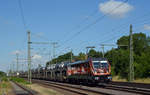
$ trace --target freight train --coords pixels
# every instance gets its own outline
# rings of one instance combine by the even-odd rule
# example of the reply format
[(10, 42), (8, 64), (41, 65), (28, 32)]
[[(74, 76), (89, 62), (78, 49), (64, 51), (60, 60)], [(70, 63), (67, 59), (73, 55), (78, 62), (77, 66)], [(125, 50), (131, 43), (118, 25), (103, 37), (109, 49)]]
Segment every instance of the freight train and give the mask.
[[(63, 62), (59, 64), (51, 64), (47, 67), (43, 68), (45, 67), (38, 68), (34, 70), (32, 70), (32, 78), (35, 79), (42, 79), (56, 81), (64, 82), (79, 83), (92, 83), (96, 84), (101, 83), (108, 83), (112, 80), (111, 73), (111, 67), (107, 59), (103, 58), (89, 58), (89, 59), (82, 61), (78, 61), (70, 63), (71, 62)], [(21, 74), (20, 72), (20, 77), (27, 77), (28, 73), (29, 72), (22, 72)]]

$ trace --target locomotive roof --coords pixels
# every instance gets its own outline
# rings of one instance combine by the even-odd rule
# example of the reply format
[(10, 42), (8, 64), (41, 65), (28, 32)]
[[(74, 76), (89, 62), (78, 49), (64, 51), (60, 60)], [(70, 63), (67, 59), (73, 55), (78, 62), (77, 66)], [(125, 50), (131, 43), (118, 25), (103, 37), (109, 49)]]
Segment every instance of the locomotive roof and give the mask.
[(84, 63), (89, 62), (89, 60), (85, 60), (83, 61), (78, 61), (71, 63), (67, 64), (70, 65), (80, 64)]
[(88, 58), (87, 60), (81, 61), (75, 61), (77, 62), (70, 63), (67, 65), (72, 65), (85, 63), (91, 61), (89, 60), (94, 61), (104, 61), (105, 60), (106, 61), (108, 59), (104, 58)]
[(87, 60), (98, 61), (106, 61), (108, 59), (106, 58), (90, 58)]

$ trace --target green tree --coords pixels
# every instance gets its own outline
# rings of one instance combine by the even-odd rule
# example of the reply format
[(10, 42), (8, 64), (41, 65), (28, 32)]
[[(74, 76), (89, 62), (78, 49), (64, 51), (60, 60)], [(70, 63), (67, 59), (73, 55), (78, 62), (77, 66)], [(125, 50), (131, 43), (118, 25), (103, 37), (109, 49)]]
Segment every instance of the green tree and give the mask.
[(112, 74), (114, 75), (118, 75), (122, 77), (123, 78), (128, 78), (128, 74), (129, 62), (129, 51), (127, 50), (121, 50), (123, 49), (116, 50), (118, 49), (114, 50), (115, 49), (112, 50), (107, 52), (106, 54), (106, 58), (110, 61), (111, 61), (112, 70)]
[(86, 58), (86, 54), (81, 52), (80, 54), (79, 52), (79, 54), (76, 58), (75, 60), (77, 61), (78, 60), (85, 60)]
[(89, 57), (99, 58), (102, 57), (102, 52), (98, 52), (93, 49), (91, 49), (88, 54)]
[(53, 64), (60, 63), (66, 61), (70, 61), (71, 59), (71, 54), (74, 59), (74, 54), (71, 52), (69, 52), (63, 55), (61, 55), (56, 58), (52, 59), (52, 60), (47, 62), (46, 65), (47, 67), (49, 64)]
[[(150, 58), (150, 48), (149, 44), (150, 42), (150, 38), (148, 37), (146, 37), (146, 35), (142, 33), (136, 33), (134, 34), (133, 35), (133, 42), (134, 60), (135, 76), (136, 78), (141, 77), (141, 78), (144, 77), (149, 77), (150, 75), (149, 70), (150, 72), (149, 66), (150, 60), (149, 62)], [(116, 75), (120, 75), (121, 77), (125, 77), (127, 76), (127, 72), (129, 72), (128, 65), (130, 64), (126, 65), (125, 66), (125, 61), (129, 63), (129, 58), (126, 57), (129, 56), (129, 46), (128, 48), (126, 47), (119, 47), (114, 51), (118, 51), (117, 55), (115, 57), (112, 63), (114, 64), (112, 65), (114, 69), (114, 71)], [(120, 45), (129, 45), (129, 36), (124, 36), (119, 39), (118, 38), (117, 44)], [(109, 54), (108, 58), (112, 60), (110, 54)], [(120, 52), (119, 51), (122, 50), (122, 53)], [(120, 65), (117, 64), (120, 63)], [(121, 53), (121, 55), (119, 54)], [(125, 68), (122, 68), (123, 67)]]
[(0, 77), (6, 76), (6, 73), (2, 71), (0, 71)]
[(150, 77), (150, 55), (146, 54), (147, 53), (142, 53), (141, 56), (137, 55), (135, 61), (136, 59), (135, 68), (135, 77), (139, 78), (137, 77), (142, 78)]
[(129, 36), (125, 36), (121, 37), (121, 38), (117, 40), (118, 49), (125, 49), (125, 50), (129, 48), (124, 46), (118, 46), (121, 45), (129, 45)]

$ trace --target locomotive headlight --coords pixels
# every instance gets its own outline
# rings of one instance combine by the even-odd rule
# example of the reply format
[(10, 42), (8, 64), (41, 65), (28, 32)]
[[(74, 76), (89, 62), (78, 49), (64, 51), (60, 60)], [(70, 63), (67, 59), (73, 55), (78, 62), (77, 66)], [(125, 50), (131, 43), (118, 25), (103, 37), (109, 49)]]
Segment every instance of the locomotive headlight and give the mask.
[(99, 80), (99, 77), (95, 77), (95, 80)]
[(108, 79), (111, 80), (112, 80), (112, 76), (108, 76)]
[(64, 67), (64, 64), (62, 64), (62, 67)]

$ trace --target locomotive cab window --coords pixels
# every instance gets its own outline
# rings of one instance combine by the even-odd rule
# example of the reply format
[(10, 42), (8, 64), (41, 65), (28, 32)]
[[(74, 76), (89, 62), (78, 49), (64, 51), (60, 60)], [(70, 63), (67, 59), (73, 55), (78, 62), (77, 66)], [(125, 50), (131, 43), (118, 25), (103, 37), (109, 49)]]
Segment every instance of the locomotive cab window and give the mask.
[(101, 67), (104, 68), (108, 68), (108, 64), (106, 63), (101, 63)]
[(93, 66), (95, 69), (104, 68), (108, 68), (108, 64), (107, 61), (93, 61)]
[(94, 69), (95, 67), (96, 69), (100, 67), (99, 66), (100, 62), (93, 62)]

